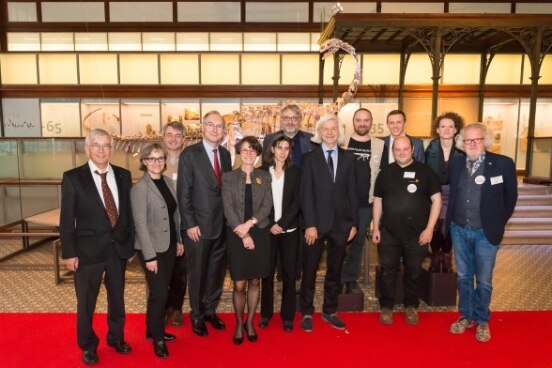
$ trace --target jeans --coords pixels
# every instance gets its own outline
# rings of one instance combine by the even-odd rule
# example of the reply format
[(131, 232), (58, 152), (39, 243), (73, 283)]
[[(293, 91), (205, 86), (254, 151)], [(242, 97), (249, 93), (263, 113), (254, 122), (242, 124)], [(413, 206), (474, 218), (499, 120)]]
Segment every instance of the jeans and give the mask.
[[(366, 239), (366, 235), (372, 219), (372, 206), (368, 207), (360, 207), (358, 212), (359, 216), (359, 226), (358, 231), (354, 239), (347, 247), (347, 254), (341, 275), (341, 283), (356, 281), (360, 270), (362, 252)], [(369, 257), (366, 257), (367, 264), (364, 266), (369, 268)], [(365, 251), (369, 253), (369, 249)], [(367, 284), (368, 280), (366, 280)]]
[[(459, 296), (458, 308), (462, 317), (481, 323), (489, 322), (490, 316), (490, 311), (489, 307), (492, 293), (492, 276), (499, 245), (493, 245), (486, 238), (482, 229), (474, 230), (467, 226), (463, 228), (452, 222), (450, 230), (455, 254), (457, 273), (457, 284)], [(475, 288), (474, 285), (474, 276), (475, 278)]]

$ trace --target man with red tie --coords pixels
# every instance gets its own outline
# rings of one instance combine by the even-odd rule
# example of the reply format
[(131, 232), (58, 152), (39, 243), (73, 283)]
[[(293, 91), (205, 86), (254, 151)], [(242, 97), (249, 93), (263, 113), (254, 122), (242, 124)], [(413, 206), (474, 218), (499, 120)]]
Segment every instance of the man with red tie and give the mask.
[(113, 148), (113, 138), (103, 129), (95, 129), (90, 131), (85, 141), (85, 150), (89, 158), (87, 163), (64, 173), (61, 188), (60, 238), (62, 247), (62, 255), (68, 269), (74, 272), (77, 303), (77, 343), (83, 351), (82, 361), (88, 365), (96, 364), (99, 360), (96, 352), (99, 340), (92, 327), (92, 320), (101, 283), (103, 276), (107, 292), (108, 306), (107, 317), (108, 323), (107, 344), (121, 354), (129, 353), (131, 349), (124, 339), (124, 326), (125, 318), (124, 295), (125, 272), (127, 260), (134, 255), (133, 236), (134, 231), (130, 203), (131, 175), (129, 171), (109, 163)]
[(188, 147), (180, 154), (178, 170), (177, 195), (181, 217), (181, 228), (188, 268), (188, 291), (193, 332), (200, 336), (207, 336), (208, 332), (205, 322), (209, 322), (213, 328), (220, 330), (225, 329), (225, 324), (216, 314), (216, 309), (220, 300), (225, 272), (225, 259), (226, 249), (224, 239), (225, 222), (223, 212), (221, 192), (222, 180), (222, 173), (231, 170), (230, 152), (220, 145), (225, 133), (224, 119), (218, 111), (210, 111), (205, 114), (202, 120), (202, 141)]

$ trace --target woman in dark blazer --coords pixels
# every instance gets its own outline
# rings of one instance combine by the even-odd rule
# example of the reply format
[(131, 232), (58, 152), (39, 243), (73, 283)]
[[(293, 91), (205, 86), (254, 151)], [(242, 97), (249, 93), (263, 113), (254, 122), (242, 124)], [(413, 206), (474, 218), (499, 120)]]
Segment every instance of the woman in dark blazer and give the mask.
[(147, 303), (146, 320), (146, 337), (153, 340), (154, 353), (159, 357), (167, 357), (169, 353), (164, 341), (174, 340), (176, 336), (164, 333), (164, 324), (165, 308), (168, 296), (168, 289), (175, 261), (177, 256), (182, 256), (184, 250), (179, 231), (180, 220), (175, 193), (170, 179), (162, 174), (166, 167), (166, 153), (161, 145), (156, 142), (143, 148), (140, 155), (140, 170), (145, 171), (144, 176), (131, 188), (131, 202), (136, 234), (135, 247), (138, 251), (138, 256), (143, 267), (149, 291)]
[[(272, 205), (271, 179), (270, 174), (254, 167), (255, 161), (262, 151), (262, 147), (256, 138), (252, 136), (245, 136), (236, 146), (236, 151), (240, 154), (242, 163), (240, 168), (223, 174), (222, 194), (224, 211), (227, 223), (227, 253), (231, 278), (234, 282), (233, 300), (237, 324), (233, 339), (235, 344), (241, 344), (243, 340), (243, 330), (245, 326), (248, 340), (252, 342), (258, 341), (253, 321), (259, 298), (260, 288), (260, 279), (268, 276), (270, 272), (270, 260), (269, 217)], [(243, 319), (246, 300), (247, 302), (248, 316), (244, 326)]]
[(283, 279), (282, 302), (280, 314), (285, 332), (292, 332), (296, 306), (295, 288), (297, 253), (300, 241), (299, 221), (300, 197), (300, 172), (292, 163), (290, 155), (293, 148), (293, 140), (283, 135), (272, 141), (267, 165), (261, 168), (270, 173), (273, 199), (273, 210), (270, 217), (271, 225), (270, 229), (271, 251), (271, 272), (268, 277), (262, 279), (261, 312), (260, 327), (267, 327), (273, 315), (273, 295), (274, 275), (276, 263), (276, 257), (280, 258)]

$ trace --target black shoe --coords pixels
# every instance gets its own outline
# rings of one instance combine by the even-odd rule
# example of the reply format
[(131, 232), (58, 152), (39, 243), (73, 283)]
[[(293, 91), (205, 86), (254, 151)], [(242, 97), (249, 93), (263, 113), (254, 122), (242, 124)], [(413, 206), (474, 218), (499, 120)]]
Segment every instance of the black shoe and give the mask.
[(347, 294), (357, 293), (361, 293), (362, 291), (357, 281), (353, 281), (349, 282), (346, 282), (345, 288)]
[(82, 359), (84, 364), (89, 365), (93, 365), (97, 364), (99, 360), (96, 350), (84, 350), (83, 352)]
[(130, 346), (125, 342), (123, 341), (119, 341), (121, 342), (113, 343), (108, 343), (108, 346), (114, 348), (116, 351), (117, 352), (121, 354), (126, 354), (131, 352), (132, 350)]
[(284, 321), (283, 324), (283, 328), (285, 332), (291, 332), (293, 329), (293, 321)]
[(266, 317), (262, 317), (259, 322), (259, 326), (262, 328), (264, 328), (268, 327), (270, 322), (270, 318)]
[(208, 336), (208, 333), (206, 325), (203, 319), (196, 319), (196, 320), (192, 320), (192, 328), (194, 333), (199, 336)]
[(222, 319), (221, 319), (215, 314), (212, 315), (204, 317), (204, 321), (209, 322), (212, 326), (215, 329), (220, 330), (224, 330), (226, 326)]
[(244, 328), (246, 332), (248, 341), (253, 342), (257, 342), (258, 337), (257, 336), (256, 332), (249, 334), (249, 332), (246, 325), (244, 325)]
[[(172, 341), (176, 339), (176, 336), (165, 332), (163, 337), (165, 342), (169, 342)], [(152, 339), (152, 337), (149, 332), (146, 332), (146, 339)]]
[(243, 329), (242, 331), (242, 335), (241, 337), (237, 337), (236, 334), (238, 332), (238, 328), (241, 328), (241, 325), (238, 325), (234, 334), (233, 338), (233, 342), (235, 345), (239, 345), (243, 343)]
[(156, 341), (158, 342), (153, 342), (153, 346), (155, 355), (158, 357), (162, 358), (166, 358), (169, 354), (168, 350), (166, 346), (165, 341)]

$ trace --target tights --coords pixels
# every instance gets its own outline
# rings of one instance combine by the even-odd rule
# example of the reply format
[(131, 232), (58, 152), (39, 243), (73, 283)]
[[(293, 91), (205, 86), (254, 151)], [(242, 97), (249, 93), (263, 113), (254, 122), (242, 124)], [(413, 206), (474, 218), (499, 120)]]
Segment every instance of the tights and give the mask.
[(260, 291), (260, 279), (250, 279), (246, 280), (234, 281), (233, 302), (236, 315), (236, 331), (234, 336), (240, 339), (243, 335), (243, 331), (242, 326), (244, 326), (243, 316), (244, 314), (246, 301), (247, 299), (247, 305), (248, 313), (245, 325), (248, 335), (253, 335), (256, 333), (254, 327), (253, 321), (256, 309), (258, 304)]

